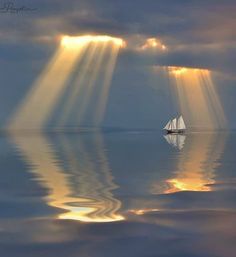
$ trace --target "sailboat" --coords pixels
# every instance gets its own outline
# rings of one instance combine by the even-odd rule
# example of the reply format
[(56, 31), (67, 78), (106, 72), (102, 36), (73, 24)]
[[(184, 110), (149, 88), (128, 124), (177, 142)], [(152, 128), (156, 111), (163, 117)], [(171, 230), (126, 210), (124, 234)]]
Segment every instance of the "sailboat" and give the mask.
[(186, 131), (186, 126), (184, 121), (182, 115), (178, 118), (174, 118), (174, 119), (169, 121), (163, 129), (169, 134), (172, 133), (180, 134), (178, 133), (184, 133), (185, 129)]

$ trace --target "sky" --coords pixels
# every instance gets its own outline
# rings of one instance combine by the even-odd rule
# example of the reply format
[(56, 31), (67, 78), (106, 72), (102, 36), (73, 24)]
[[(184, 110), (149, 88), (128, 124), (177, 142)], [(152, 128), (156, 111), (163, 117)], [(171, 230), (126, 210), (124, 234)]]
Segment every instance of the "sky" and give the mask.
[[(124, 48), (120, 49), (110, 87), (104, 118), (101, 126), (143, 129), (161, 129), (169, 119), (180, 113), (169, 80), (157, 70), (161, 67), (184, 67), (210, 70), (217, 95), (224, 111), (227, 122), (227, 128), (236, 128), (236, 120), (233, 116), (236, 105), (234, 100), (236, 96), (235, 77), (236, 51), (236, 33), (235, 29), (236, 21), (236, 2), (232, 0), (221, 1), (217, 0), (206, 0), (202, 1), (190, 0), (118, 0), (70, 0), (66, 1), (60, 0), (16, 0), (10, 4), (15, 7), (25, 7), (33, 9), (33, 11), (25, 11), (0, 13), (0, 91), (0, 122), (4, 127), (15, 113), (24, 99), (56, 50), (63, 35), (75, 36), (84, 35), (106, 35), (122, 38), (126, 43)], [(80, 125), (90, 126), (94, 125), (90, 117), (96, 107), (91, 100), (88, 105), (88, 113)], [(72, 115), (66, 124), (71, 126), (78, 125), (76, 118)], [(0, 0), (0, 8), (4, 8), (9, 2)], [(44, 104), (44, 99), (40, 99), (39, 107)], [(56, 118), (49, 124), (52, 125)]]

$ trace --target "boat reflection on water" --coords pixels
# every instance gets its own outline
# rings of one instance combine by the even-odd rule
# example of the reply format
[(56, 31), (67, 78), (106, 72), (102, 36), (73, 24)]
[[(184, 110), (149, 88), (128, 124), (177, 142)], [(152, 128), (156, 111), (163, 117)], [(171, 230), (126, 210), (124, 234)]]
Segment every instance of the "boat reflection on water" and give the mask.
[(169, 144), (179, 149), (179, 150), (183, 149), (186, 137), (185, 135), (181, 134), (166, 134), (168, 135), (164, 135), (164, 137)]
[[(62, 209), (63, 213), (58, 216), (59, 219), (67, 219), (76, 220), (84, 222), (112, 222), (122, 220), (125, 218), (118, 213), (121, 206), (121, 202), (115, 198), (112, 192), (117, 187), (113, 181), (113, 177), (110, 171), (109, 165), (105, 154), (101, 135), (97, 133), (93, 134), (93, 138), (89, 142), (91, 149), (87, 150), (83, 143), (82, 137), (76, 137), (76, 140), (70, 140), (65, 136), (60, 135), (55, 138), (57, 142), (57, 150), (54, 149), (54, 143), (47, 138), (47, 136), (41, 133), (31, 135), (23, 135), (11, 134), (11, 139), (17, 147), (22, 157), (31, 167), (30, 171), (36, 174), (38, 182), (45, 188), (49, 189), (49, 195), (44, 199), (49, 206)], [(63, 162), (59, 161), (63, 158)]]

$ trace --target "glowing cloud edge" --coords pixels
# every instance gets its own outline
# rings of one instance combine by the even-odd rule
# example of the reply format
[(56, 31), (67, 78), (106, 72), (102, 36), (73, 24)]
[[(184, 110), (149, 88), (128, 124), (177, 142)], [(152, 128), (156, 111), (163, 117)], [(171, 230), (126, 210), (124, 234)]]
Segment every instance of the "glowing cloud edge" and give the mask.
[(61, 45), (67, 47), (74, 47), (90, 43), (95, 43), (99, 42), (104, 43), (108, 43), (108, 42), (112, 43), (117, 46), (124, 48), (126, 46), (126, 42), (121, 38), (109, 36), (110, 35), (91, 35), (73, 36), (63, 35), (61, 38)]

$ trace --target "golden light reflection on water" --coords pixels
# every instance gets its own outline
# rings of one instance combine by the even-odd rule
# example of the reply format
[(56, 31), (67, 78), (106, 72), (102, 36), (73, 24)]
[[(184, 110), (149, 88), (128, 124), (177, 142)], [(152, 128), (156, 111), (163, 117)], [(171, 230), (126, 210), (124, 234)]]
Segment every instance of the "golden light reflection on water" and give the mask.
[(225, 134), (215, 133), (217, 134), (197, 134), (189, 135), (189, 143), (183, 150), (179, 156), (179, 158), (176, 171), (173, 178), (166, 180), (169, 188), (163, 193), (172, 193), (180, 191), (210, 191), (211, 187), (210, 185), (214, 183), (214, 171), (219, 165), (218, 161), (224, 149), (225, 139)]
[(145, 209), (131, 210), (128, 212), (138, 215), (143, 215), (147, 213), (156, 212), (161, 210), (159, 209), (152, 208), (150, 209), (151, 208), (147, 208)]
[[(71, 219), (86, 222), (111, 222), (123, 220), (123, 216), (118, 213), (121, 206), (121, 202), (113, 196), (112, 192), (117, 186), (113, 183), (113, 178), (110, 172), (108, 162), (103, 147), (102, 139), (100, 135), (96, 134), (96, 142), (93, 146), (95, 153), (102, 161), (99, 167), (93, 163), (92, 158), (83, 146), (79, 138), (74, 144), (65, 139), (61, 141), (62, 151), (69, 167), (69, 172), (64, 169), (60, 164), (53, 148), (53, 144), (50, 144), (45, 135), (41, 134), (30, 136), (26, 136), (11, 134), (11, 139), (18, 148), (21, 154), (28, 164), (33, 167), (29, 170), (37, 175), (37, 179), (41, 185), (49, 190), (49, 194), (45, 199), (46, 203), (50, 206), (62, 209), (64, 212), (57, 217), (60, 219)], [(81, 148), (80, 157), (77, 157), (73, 148), (78, 144)]]
[[(61, 133), (49, 138), (42, 134), (27, 135), (23, 136), (11, 134), (12, 141), (17, 146), (22, 157), (30, 165), (28, 169), (35, 174), (36, 180), (44, 188), (48, 189), (48, 194), (44, 199), (47, 205), (61, 209), (62, 213), (57, 216), (58, 219), (78, 220), (84, 222), (113, 222), (128, 219), (136, 219), (135, 216), (149, 215), (148, 213), (161, 212), (173, 207), (168, 205), (168, 200), (172, 201), (172, 194), (181, 191), (210, 191), (214, 189), (213, 185), (217, 180), (215, 172), (220, 163), (220, 159), (224, 149), (226, 134), (222, 133), (198, 133), (186, 134), (186, 141), (182, 149), (175, 148), (167, 153), (172, 155), (169, 169), (164, 168), (170, 157), (166, 156), (161, 164), (157, 161), (152, 162), (154, 166), (139, 169), (143, 172), (147, 172), (147, 177), (138, 171), (134, 173), (120, 172), (115, 176), (123, 176), (120, 183), (121, 200), (114, 196), (114, 192), (118, 187), (114, 182), (114, 178), (112, 174), (112, 169), (117, 170), (116, 166), (110, 167), (101, 133), (76, 134), (72, 136)], [(156, 154), (152, 156), (143, 155), (144, 159), (132, 158), (131, 162), (123, 160), (127, 155), (120, 154), (119, 159), (119, 164), (113, 161), (112, 165), (122, 165), (122, 169), (127, 170), (134, 165), (150, 158), (156, 158)], [(146, 141), (139, 147), (146, 152), (150, 145), (146, 145)], [(168, 194), (167, 201), (163, 200), (162, 194)], [(119, 154), (117, 151), (113, 152), (109, 154)], [(131, 186), (135, 179), (135, 185)], [(110, 149), (115, 149), (114, 145)], [(125, 196), (121, 193), (125, 192)]]

